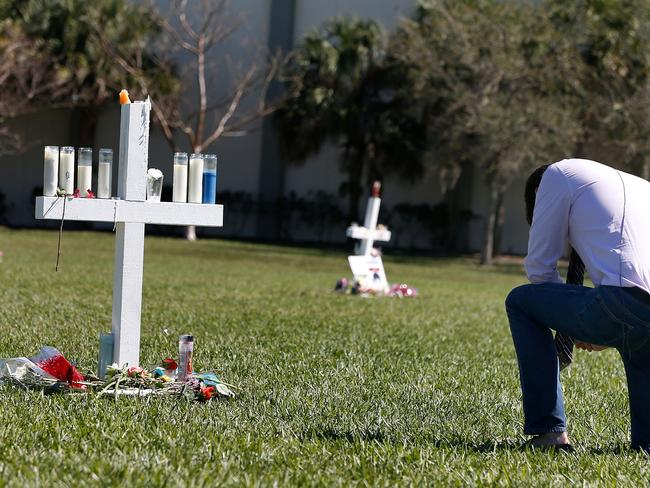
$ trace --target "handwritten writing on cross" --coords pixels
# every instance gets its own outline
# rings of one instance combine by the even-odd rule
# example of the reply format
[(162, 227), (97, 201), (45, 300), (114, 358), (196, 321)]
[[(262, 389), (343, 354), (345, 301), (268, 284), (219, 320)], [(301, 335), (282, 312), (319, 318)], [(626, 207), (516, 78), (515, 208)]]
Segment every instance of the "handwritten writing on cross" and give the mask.
[(388, 242), (391, 237), (391, 233), (388, 229), (382, 228), (377, 229), (377, 224), (381, 200), (380, 195), (381, 184), (377, 180), (373, 184), (372, 193), (367, 204), (365, 218), (363, 227), (354, 224), (347, 228), (346, 235), (349, 237), (360, 240), (355, 249), (356, 255), (369, 255), (373, 248), (374, 241)]
[(138, 366), (139, 362), (144, 248), (144, 224), (214, 227), (221, 227), (223, 223), (223, 206), (186, 203), (150, 202), (145, 201), (151, 103), (148, 99), (144, 102), (135, 102), (121, 106), (118, 190), (116, 199), (92, 199), (60, 197), (37, 197), (35, 215), (37, 219), (61, 219), (63, 214), (63, 198), (67, 198), (65, 212), (65, 220), (115, 222), (116, 236), (112, 315), (112, 330), (114, 343), (113, 360), (120, 365)]

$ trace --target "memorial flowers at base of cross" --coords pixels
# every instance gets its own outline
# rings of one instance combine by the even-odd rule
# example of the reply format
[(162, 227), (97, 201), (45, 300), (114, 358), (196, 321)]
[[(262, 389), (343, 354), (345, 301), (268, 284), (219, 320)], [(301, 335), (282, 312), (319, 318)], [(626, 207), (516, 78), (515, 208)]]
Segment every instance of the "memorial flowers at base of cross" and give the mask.
[(156, 367), (151, 372), (139, 367), (121, 368), (117, 365), (113, 365), (108, 368), (105, 381), (100, 384), (96, 381), (92, 383), (101, 387), (100, 394), (117, 395), (123, 394), (139, 396), (160, 395), (174, 396), (202, 402), (208, 401), (214, 398), (227, 398), (234, 397), (233, 386), (222, 382), (215, 373), (193, 373), (184, 381), (176, 381), (174, 371), (164, 369), (170, 364), (168, 363), (163, 366)]
[(395, 283), (385, 290), (377, 289), (365, 286), (360, 280), (349, 280), (344, 277), (337, 281), (335, 286), (334, 291), (339, 293), (346, 294), (357, 295), (365, 297), (374, 296), (383, 296), (398, 297), (402, 298), (407, 297), (416, 297), (418, 294), (418, 290), (406, 284)]
[(418, 295), (418, 290), (406, 284), (393, 284), (389, 290), (388, 294), (389, 296), (408, 297), (414, 297)]
[(177, 362), (170, 358), (163, 360), (161, 365), (149, 370), (139, 367), (121, 367), (114, 364), (107, 369), (106, 378), (102, 380), (91, 374), (82, 375), (57, 349), (46, 345), (37, 355), (30, 358), (23, 357), (0, 360), (0, 385), (4, 383), (21, 388), (53, 393), (96, 394), (100, 396), (111, 396), (116, 398), (120, 396), (164, 396), (182, 398), (191, 401), (206, 402), (216, 398), (234, 398), (233, 386), (225, 383), (213, 372), (192, 373), (183, 381), (176, 381)]

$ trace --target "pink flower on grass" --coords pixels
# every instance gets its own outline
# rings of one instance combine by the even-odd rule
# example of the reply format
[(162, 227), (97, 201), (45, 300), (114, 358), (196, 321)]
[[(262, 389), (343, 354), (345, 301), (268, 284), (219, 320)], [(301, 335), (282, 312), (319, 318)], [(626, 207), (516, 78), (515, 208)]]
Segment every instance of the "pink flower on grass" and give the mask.
[(142, 378), (144, 377), (146, 372), (143, 368), (139, 367), (131, 367), (127, 369), (127, 375), (132, 378)]

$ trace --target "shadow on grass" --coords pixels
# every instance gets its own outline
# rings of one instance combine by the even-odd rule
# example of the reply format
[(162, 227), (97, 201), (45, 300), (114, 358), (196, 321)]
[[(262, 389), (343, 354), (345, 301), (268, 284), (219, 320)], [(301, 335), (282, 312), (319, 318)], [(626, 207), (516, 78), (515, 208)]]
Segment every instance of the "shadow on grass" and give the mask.
[(315, 440), (338, 441), (346, 441), (352, 443), (362, 441), (376, 441), (380, 443), (390, 442), (382, 431), (364, 431), (360, 432), (340, 431), (333, 429), (324, 429), (322, 430), (309, 430), (298, 436), (299, 440)]
[[(325, 429), (321, 430), (308, 430), (298, 436), (298, 440), (305, 441), (316, 440), (338, 442), (347, 442), (353, 444), (364, 442), (374, 442), (379, 444), (408, 446), (415, 443), (414, 440), (402, 439), (396, 439), (391, 435), (379, 430), (370, 430), (354, 432), (350, 431), (341, 431), (334, 429)], [(439, 449), (446, 449), (463, 450), (478, 453), (503, 452), (542, 453), (549, 454), (553, 451), (535, 450), (524, 446), (524, 442), (518, 443), (510, 441), (501, 441), (469, 442), (461, 440), (442, 440), (425, 436), (417, 438), (418, 444), (424, 444)], [(578, 454), (598, 456), (621, 455), (636, 455), (644, 452), (634, 450), (627, 444), (614, 443), (597, 447), (575, 446)], [(563, 451), (556, 454), (567, 455)], [(649, 459), (650, 453), (644, 453)]]
[[(351, 443), (368, 442), (375, 442), (379, 444), (396, 445), (405, 445), (414, 444), (413, 441), (406, 439), (395, 439), (392, 435), (379, 431), (361, 431), (357, 432), (347, 431), (341, 431), (333, 429), (325, 429), (321, 430), (308, 430), (297, 437), (302, 441), (316, 440), (337, 442), (342, 441)], [(476, 452), (490, 452), (506, 450), (520, 450), (522, 445), (509, 442), (494, 442), (472, 443), (460, 440), (441, 440), (433, 438), (421, 437), (417, 438), (418, 443), (423, 443), (436, 448), (446, 449), (459, 449), (468, 450)]]
[(593, 455), (638, 455), (642, 455), (646, 457), (650, 457), (650, 453), (639, 450), (634, 449), (628, 444), (623, 444), (617, 443), (603, 446), (587, 448), (585, 449), (586, 453)]

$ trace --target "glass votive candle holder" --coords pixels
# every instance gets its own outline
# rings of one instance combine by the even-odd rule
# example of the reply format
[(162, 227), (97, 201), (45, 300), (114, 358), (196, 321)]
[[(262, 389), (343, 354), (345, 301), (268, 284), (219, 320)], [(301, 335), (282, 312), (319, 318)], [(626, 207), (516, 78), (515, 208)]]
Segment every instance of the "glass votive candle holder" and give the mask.
[(105, 148), (99, 149), (98, 175), (97, 198), (107, 199), (111, 198), (112, 188), (112, 172), (113, 154), (111, 149)]
[(86, 198), (92, 190), (92, 160), (93, 152), (92, 148), (86, 147), (81, 147), (78, 149), (77, 166), (77, 183), (76, 188), (79, 189), (81, 198)]
[(59, 146), (45, 146), (44, 153), (44, 177), (43, 196), (56, 196), (57, 194), (59, 171)]
[(75, 151), (74, 147), (68, 146), (60, 147), (59, 164), (59, 179), (58, 186), (68, 195), (73, 195), (74, 189), (74, 176), (75, 172), (74, 169)]
[(150, 168), (147, 173), (146, 198), (148, 202), (160, 202), (161, 198), (163, 182), (163, 173), (159, 170), (154, 168)]
[(178, 152), (174, 154), (173, 165), (173, 202), (187, 203), (188, 164), (188, 153)]
[(207, 204), (216, 204), (217, 173), (217, 156), (214, 154), (206, 154), (204, 157), (203, 180), (202, 203)]

